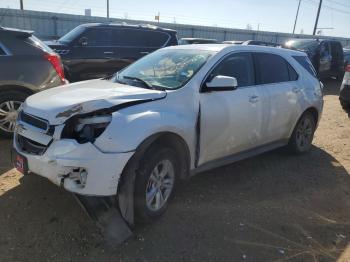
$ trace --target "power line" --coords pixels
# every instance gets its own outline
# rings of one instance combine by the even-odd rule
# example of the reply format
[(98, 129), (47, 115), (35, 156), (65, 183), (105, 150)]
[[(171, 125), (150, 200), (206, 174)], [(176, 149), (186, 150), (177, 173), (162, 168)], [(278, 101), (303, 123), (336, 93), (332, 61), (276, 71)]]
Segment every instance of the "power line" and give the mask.
[(345, 7), (350, 8), (350, 5), (343, 3), (338, 2), (334, 0), (327, 0), (328, 2), (338, 5)]
[[(347, 11), (343, 10), (333, 7), (330, 6), (326, 4), (323, 4), (322, 7), (326, 9), (342, 13), (346, 14), (350, 14), (350, 11)], [(311, 4), (316, 5), (320, 4), (319, 3), (312, 0), (305, 0), (305, 2)]]

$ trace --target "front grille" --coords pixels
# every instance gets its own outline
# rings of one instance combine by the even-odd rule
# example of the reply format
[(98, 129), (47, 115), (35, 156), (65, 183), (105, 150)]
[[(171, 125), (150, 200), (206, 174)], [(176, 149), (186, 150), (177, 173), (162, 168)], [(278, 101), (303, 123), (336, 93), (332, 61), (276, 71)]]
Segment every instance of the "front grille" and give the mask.
[(22, 151), (23, 151), (30, 154), (40, 155), (44, 154), (47, 148), (47, 146), (41, 144), (25, 137), (20, 135), (17, 135), (17, 140), (20, 147)]
[(48, 131), (49, 126), (48, 122), (46, 120), (36, 117), (33, 116), (23, 112), (22, 110), (19, 115), (19, 119), (24, 122), (38, 128), (46, 131), (47, 129)]

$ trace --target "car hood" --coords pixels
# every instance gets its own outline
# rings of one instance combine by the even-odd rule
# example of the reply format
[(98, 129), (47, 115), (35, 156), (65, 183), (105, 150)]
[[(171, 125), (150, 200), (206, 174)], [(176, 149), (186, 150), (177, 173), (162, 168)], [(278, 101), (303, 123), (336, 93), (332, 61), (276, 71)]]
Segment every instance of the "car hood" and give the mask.
[(113, 111), (129, 106), (140, 103), (161, 99), (166, 97), (166, 92), (162, 91), (146, 89), (138, 87), (130, 86), (112, 82), (108, 80), (98, 79), (75, 83), (53, 88), (28, 97), (23, 106), (23, 111), (27, 113), (43, 119), (48, 120), (51, 125), (57, 125), (61, 124), (74, 115), (89, 113), (103, 109), (113, 109)]

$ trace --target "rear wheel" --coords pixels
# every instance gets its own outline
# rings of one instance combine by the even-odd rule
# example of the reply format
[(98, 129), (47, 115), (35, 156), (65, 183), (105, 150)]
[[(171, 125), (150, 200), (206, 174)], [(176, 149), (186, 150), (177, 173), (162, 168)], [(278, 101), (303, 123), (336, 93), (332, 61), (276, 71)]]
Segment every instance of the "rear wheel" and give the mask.
[(174, 190), (180, 166), (175, 151), (170, 148), (154, 147), (147, 151), (143, 159), (141, 160), (135, 182), (135, 189), (134, 193), (135, 199), (135, 209), (136, 221), (143, 223), (151, 222), (164, 213)]
[(305, 112), (301, 117), (295, 127), (289, 142), (288, 146), (291, 151), (296, 154), (301, 154), (306, 152), (309, 151), (312, 145), (312, 141), (313, 139), (316, 126), (316, 122), (313, 115), (309, 112)]
[(19, 109), (22, 104), (28, 96), (28, 94), (22, 92), (14, 91), (6, 91), (1, 93), (0, 94), (0, 135), (5, 137), (10, 138), (13, 136), (14, 131)]

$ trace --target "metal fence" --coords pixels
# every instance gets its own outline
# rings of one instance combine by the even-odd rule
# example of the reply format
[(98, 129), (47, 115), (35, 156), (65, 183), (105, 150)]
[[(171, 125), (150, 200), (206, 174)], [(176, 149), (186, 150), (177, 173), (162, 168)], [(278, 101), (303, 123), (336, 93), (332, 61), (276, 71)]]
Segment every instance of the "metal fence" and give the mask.
[[(170, 23), (152, 23), (147, 21), (118, 19), (109, 19), (102, 17), (75, 15), (56, 13), (0, 8), (0, 25), (6, 27), (10, 27), (31, 30), (33, 30), (38, 37), (45, 40), (50, 39), (55, 39), (63, 35), (80, 24), (87, 23), (98, 22), (102, 23), (111, 22), (137, 24), (154, 24), (159, 26), (176, 30), (179, 38), (186, 37), (195, 37), (216, 39), (220, 41), (229, 40), (257, 40), (271, 42), (280, 44), (291, 38), (309, 38), (313, 36), (308, 35), (292, 34), (272, 32), (248, 30), (226, 28), (190, 25)], [(323, 36), (319, 38), (330, 38), (340, 40), (344, 46), (350, 46), (350, 38), (331, 37)]]

